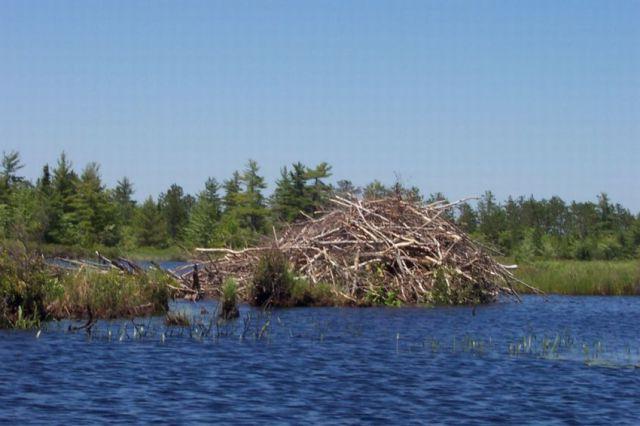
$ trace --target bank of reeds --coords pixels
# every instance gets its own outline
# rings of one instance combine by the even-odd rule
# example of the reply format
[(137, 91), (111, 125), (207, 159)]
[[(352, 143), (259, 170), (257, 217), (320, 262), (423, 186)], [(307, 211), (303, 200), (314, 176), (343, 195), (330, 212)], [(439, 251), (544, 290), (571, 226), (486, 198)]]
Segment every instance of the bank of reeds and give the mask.
[(138, 268), (130, 271), (119, 269), (112, 265), (104, 268), (96, 267), (90, 264), (82, 265), (75, 271), (56, 267), (46, 263), (43, 256), (18, 243), (4, 244), (0, 245), (0, 328), (35, 328), (43, 321), (51, 319), (83, 319), (92, 320), (140, 316), (164, 312), (168, 310), (168, 301), (174, 292), (179, 291), (181, 284), (168, 274), (158, 270), (144, 271)]
[(38, 324), (48, 316), (46, 307), (50, 296), (58, 284), (58, 277), (53, 275), (48, 271), (43, 257), (26, 249), (21, 243), (13, 242), (14, 243), (0, 245), (0, 328), (29, 328)]
[[(519, 278), (549, 294), (574, 295), (640, 295), (640, 260), (624, 261), (578, 261), (562, 260), (560, 261), (537, 261), (521, 264), (516, 273)], [(528, 288), (519, 288), (522, 293), (528, 292)]]
[(133, 274), (127, 274), (117, 270), (99, 271), (81, 267), (79, 270), (65, 273), (49, 296), (47, 312), (52, 318), (71, 318), (80, 319), (89, 317), (107, 319), (141, 316), (167, 312), (170, 295), (170, 281), (166, 274), (155, 270)]

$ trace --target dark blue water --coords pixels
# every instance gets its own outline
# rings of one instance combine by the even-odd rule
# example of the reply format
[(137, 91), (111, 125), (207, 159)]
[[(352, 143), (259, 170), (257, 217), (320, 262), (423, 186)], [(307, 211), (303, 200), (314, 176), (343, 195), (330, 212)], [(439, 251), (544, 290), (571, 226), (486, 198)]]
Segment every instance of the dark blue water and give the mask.
[(211, 324), (214, 303), (177, 304), (172, 308), (192, 313), (194, 324), (187, 328), (166, 328), (160, 319), (100, 323), (90, 336), (83, 332), (67, 332), (68, 324), (51, 324), (37, 336), (36, 332), (0, 332), (0, 421), (45, 423), (191, 423), (195, 422), (272, 423), (477, 423), (498, 422), (519, 423), (639, 424), (640, 416), (640, 340), (640, 298), (554, 297), (548, 300), (528, 296), (522, 304), (504, 303), (476, 308), (448, 308), (362, 309), (306, 308), (274, 311), (271, 315), (243, 308), (243, 318), (232, 324), (217, 327)]

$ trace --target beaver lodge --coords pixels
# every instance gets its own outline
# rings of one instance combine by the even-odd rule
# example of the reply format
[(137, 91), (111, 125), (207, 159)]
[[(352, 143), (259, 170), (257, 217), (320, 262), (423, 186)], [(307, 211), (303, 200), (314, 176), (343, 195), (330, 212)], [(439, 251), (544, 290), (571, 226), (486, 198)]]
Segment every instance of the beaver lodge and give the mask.
[(501, 265), (490, 256), (485, 248), (473, 240), (447, 218), (445, 213), (451, 210), (457, 203), (438, 202), (426, 205), (396, 197), (373, 200), (364, 200), (336, 197), (331, 200), (333, 209), (290, 226), (261, 245), (240, 250), (221, 248), (202, 248), (196, 250), (209, 258), (200, 269), (200, 280), (208, 293), (219, 294), (223, 282), (230, 277), (237, 281), (239, 297), (250, 301), (257, 264), (275, 251), (285, 258), (294, 276), (305, 281), (310, 287), (319, 286), (329, 287), (335, 298), (347, 304), (360, 305), (379, 304), (391, 300), (406, 304), (461, 304), (494, 302), (502, 295), (518, 298), (514, 285), (518, 281), (507, 266)]

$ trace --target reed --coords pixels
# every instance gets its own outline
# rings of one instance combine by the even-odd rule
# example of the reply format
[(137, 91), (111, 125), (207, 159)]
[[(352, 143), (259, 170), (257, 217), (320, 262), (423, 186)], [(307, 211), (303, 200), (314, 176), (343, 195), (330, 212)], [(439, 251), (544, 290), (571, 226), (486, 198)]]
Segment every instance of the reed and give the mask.
[[(640, 295), (640, 260), (620, 261), (575, 261), (563, 260), (561, 261), (537, 261), (521, 265), (516, 273), (517, 277), (529, 284), (534, 286), (548, 294), (573, 295), (606, 295), (611, 296), (634, 295)], [(528, 288), (520, 288), (519, 291), (526, 293)]]
[(167, 312), (170, 295), (170, 290), (167, 284), (167, 277), (158, 271), (151, 271), (135, 274), (125, 274), (118, 270), (113, 269), (106, 272), (82, 268), (78, 271), (66, 274), (58, 282), (57, 288), (48, 295), (48, 314), (55, 318), (115, 318), (141, 316)]
[(222, 296), (220, 300), (220, 310), (218, 314), (219, 318), (225, 320), (235, 319), (235, 318), (239, 317), (237, 290), (237, 283), (231, 278), (227, 278), (222, 289)]
[(47, 316), (46, 304), (48, 296), (57, 285), (57, 277), (49, 273), (43, 257), (31, 252), (21, 243), (0, 244), (0, 328), (14, 328), (21, 329), (37, 327)]

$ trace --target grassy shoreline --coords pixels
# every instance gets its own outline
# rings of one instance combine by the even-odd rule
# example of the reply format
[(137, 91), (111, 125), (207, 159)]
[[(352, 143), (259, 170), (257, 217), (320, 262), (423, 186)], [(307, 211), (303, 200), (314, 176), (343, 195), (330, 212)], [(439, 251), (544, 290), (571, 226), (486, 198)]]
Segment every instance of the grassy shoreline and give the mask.
[(59, 257), (75, 259), (90, 259), (95, 258), (95, 252), (98, 251), (106, 256), (110, 258), (124, 257), (131, 260), (138, 261), (187, 261), (191, 257), (185, 249), (176, 246), (172, 246), (165, 248), (145, 247), (127, 248), (104, 247), (98, 246), (90, 248), (77, 246), (66, 246), (51, 244), (28, 246), (29, 249), (41, 253), (46, 257), (50, 258)]
[[(609, 296), (640, 295), (640, 260), (612, 261), (597, 261), (543, 260), (520, 264), (515, 274), (518, 278), (548, 294), (571, 295), (605, 295)], [(531, 293), (530, 289), (522, 288), (517, 288), (520, 293)]]
[[(75, 271), (55, 270), (46, 265), (45, 257), (53, 255), (89, 255), (91, 251), (78, 252), (73, 248), (47, 247), (38, 252), (17, 243), (0, 246), (0, 328), (31, 328), (48, 319), (61, 318), (114, 318), (163, 313), (167, 311), (172, 288), (173, 278), (157, 270), (128, 274), (118, 270), (102, 271), (81, 268)], [(518, 278), (548, 294), (617, 296), (640, 295), (640, 259), (621, 261), (597, 261), (541, 260), (522, 263), (515, 273)], [(247, 301), (257, 306), (340, 306), (346, 304), (327, 286), (312, 286), (294, 276), (283, 263), (259, 267)], [(132, 258), (166, 260), (169, 253), (184, 253), (183, 248), (165, 250), (141, 250)], [(368, 306), (398, 306), (395, 300), (371, 300)], [(517, 290), (523, 294), (531, 293), (530, 289), (520, 286)], [(225, 298), (236, 300), (237, 287), (233, 286), (233, 298), (225, 294)]]

